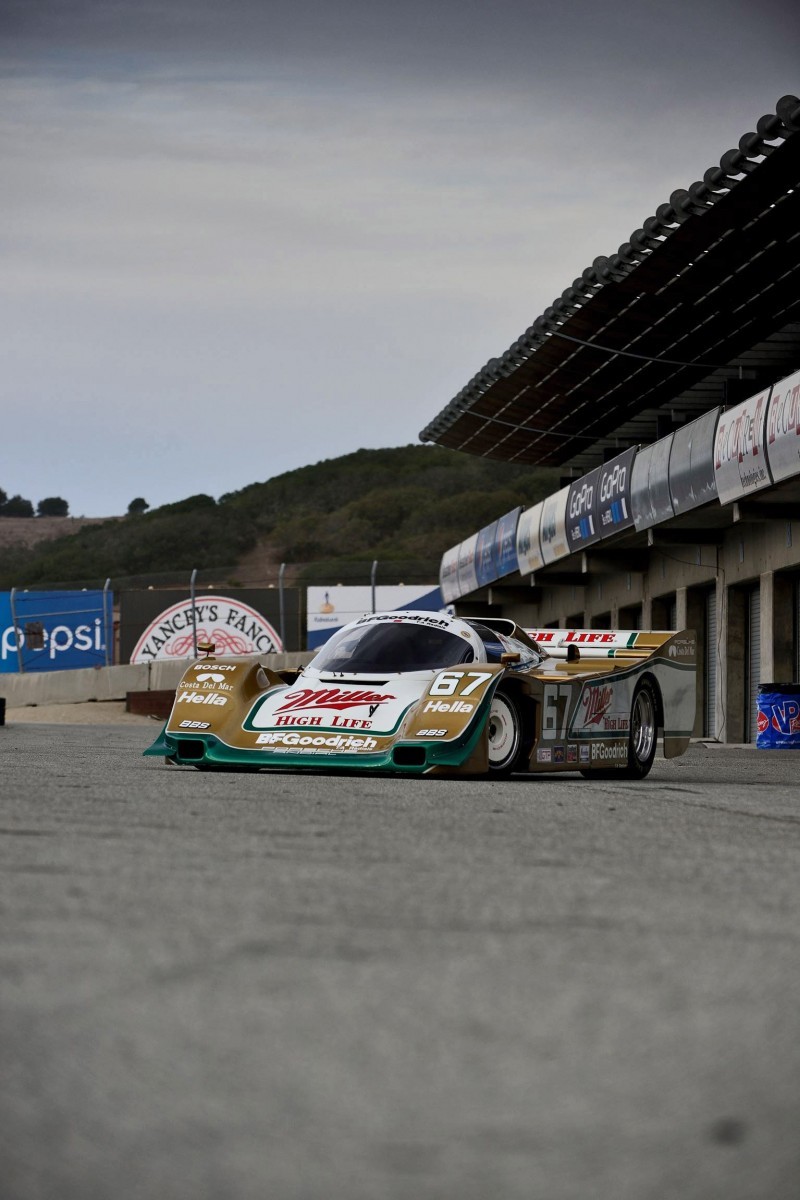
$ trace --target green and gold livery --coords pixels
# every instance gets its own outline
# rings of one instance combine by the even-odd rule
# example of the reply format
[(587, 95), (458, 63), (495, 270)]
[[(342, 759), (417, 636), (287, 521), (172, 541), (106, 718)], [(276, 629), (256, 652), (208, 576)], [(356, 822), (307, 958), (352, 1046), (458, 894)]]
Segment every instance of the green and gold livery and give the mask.
[(437, 612), (370, 613), (340, 630), (302, 672), (276, 672), (256, 661), (232, 661), (212, 656), (189, 663), (177, 691), (173, 710), (159, 738), (146, 753), (198, 769), (228, 769), (392, 772), (398, 774), (497, 776), (520, 771), (604, 771), (640, 778), (650, 770), (658, 731), (663, 731), (664, 754), (671, 756), (685, 751), (695, 719), (695, 640), (692, 631), (624, 634), (612, 631), (551, 630), (527, 632), (508, 619), (465, 620)]

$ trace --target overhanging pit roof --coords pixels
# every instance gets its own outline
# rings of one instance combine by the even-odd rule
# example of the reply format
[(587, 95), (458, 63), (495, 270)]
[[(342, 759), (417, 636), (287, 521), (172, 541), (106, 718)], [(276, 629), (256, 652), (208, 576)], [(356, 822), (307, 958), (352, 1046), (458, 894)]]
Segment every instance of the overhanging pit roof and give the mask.
[(494, 459), (586, 470), (628, 445), (649, 442), (720, 403), (731, 403), (800, 368), (800, 99), (786, 95), (758, 125), (687, 190), (677, 190), (612, 256), (597, 258), (499, 359), (492, 359), (419, 435), (421, 439)]

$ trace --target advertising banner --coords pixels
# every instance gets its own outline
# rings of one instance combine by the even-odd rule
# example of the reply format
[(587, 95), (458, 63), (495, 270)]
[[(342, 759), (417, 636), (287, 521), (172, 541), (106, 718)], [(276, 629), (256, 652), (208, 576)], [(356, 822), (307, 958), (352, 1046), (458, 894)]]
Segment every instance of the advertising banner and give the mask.
[(445, 551), (441, 561), (439, 577), (440, 589), (445, 603), (450, 604), (461, 595), (458, 584), (458, 567), (460, 548), (460, 544)]
[(580, 550), (598, 540), (600, 535), (596, 525), (595, 514), (595, 506), (600, 469), (599, 467), (571, 483), (567, 503), (567, 536), (571, 553)]
[(569, 554), (569, 546), (566, 529), (566, 515), (567, 503), (570, 487), (566, 486), (556, 493), (546, 498), (543, 504), (540, 532), (541, 553), (545, 563), (549, 563)]
[(464, 597), (479, 588), (476, 563), (478, 535), (477, 533), (461, 543), (459, 554), (458, 577), (459, 594)]
[(496, 524), (495, 545), (495, 562), (497, 573), (496, 578), (501, 578), (518, 570), (516, 541), (518, 524), (521, 511), (521, 505), (499, 518)]
[[(187, 592), (174, 590), (122, 592), (120, 600), (120, 657), (133, 663), (192, 658), (195, 640), (214, 643), (217, 656), (256, 655), (283, 651), (283, 647), (277, 628), (279, 621), (279, 592), (275, 589), (240, 589), (224, 595), (201, 592), (196, 595), (194, 609)], [(296, 626), (297, 616), (292, 612), (292, 626)]]
[(631, 508), (636, 531), (648, 528), (674, 515), (669, 486), (669, 467), (674, 435), (670, 434), (652, 445), (640, 449), (634, 460), (631, 477)]
[[(345, 625), (363, 615), (372, 612), (372, 588), (368, 586), (333, 586), (329, 587), (308, 587), (307, 592), (307, 648), (312, 651), (323, 645), (331, 636)], [(440, 589), (432, 585), (378, 585), (375, 589), (375, 611), (421, 610), (426, 611), (442, 611), (446, 604)]]
[(475, 566), (478, 584), (481, 588), (486, 586), (498, 578), (498, 573), (495, 558), (495, 548), (497, 520), (490, 525), (478, 532), (475, 557)]
[(636, 455), (636, 448), (630, 448), (600, 467), (599, 480), (596, 502), (596, 523), (601, 537), (606, 537), (621, 530), (632, 526), (634, 522), (631, 511), (630, 492), (633, 461)]
[(721, 413), (717, 426), (714, 454), (715, 474), (719, 501), (723, 504), (733, 502), (770, 485), (771, 481), (765, 451), (765, 429), (770, 388)]
[(674, 514), (678, 515), (717, 499), (717, 487), (714, 466), (714, 446), (717, 422), (720, 412), (720, 408), (716, 408), (675, 431), (669, 465), (669, 489)]
[(541, 551), (540, 536), (541, 517), (545, 502), (541, 501), (530, 508), (522, 512), (519, 518), (517, 529), (516, 550), (519, 572), (524, 575), (532, 573), (544, 566), (544, 559)]
[[(113, 632), (112, 592), (94, 591), (26, 591), (14, 593), (13, 614), (10, 593), (0, 593), (0, 671), (5, 672), (37, 672), (103, 666), (113, 661), (113, 647), (106, 645)], [(14, 613), (19, 637), (15, 635)]]
[(767, 455), (773, 482), (778, 482), (796, 475), (800, 474), (800, 371), (774, 385), (769, 403), (767, 421)]

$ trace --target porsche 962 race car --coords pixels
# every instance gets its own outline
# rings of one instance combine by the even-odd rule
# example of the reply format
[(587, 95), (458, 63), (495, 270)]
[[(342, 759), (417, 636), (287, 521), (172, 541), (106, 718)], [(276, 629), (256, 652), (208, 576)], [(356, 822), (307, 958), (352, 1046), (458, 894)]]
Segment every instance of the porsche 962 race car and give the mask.
[(650, 772), (661, 728), (665, 757), (680, 755), (687, 748), (695, 717), (695, 637), (693, 632), (623, 632), (588, 630), (524, 630), (509, 619), (463, 619), (433, 612), (396, 611), (364, 615), (337, 632), (303, 670), (274, 672), (257, 661), (232, 661), (213, 657), (213, 646), (204, 647), (208, 657), (192, 661), (183, 675), (170, 716), (156, 742), (144, 753), (198, 769), (226, 769), (387, 772), (401, 775), (502, 776), (515, 772), (573, 771), (640, 780)]

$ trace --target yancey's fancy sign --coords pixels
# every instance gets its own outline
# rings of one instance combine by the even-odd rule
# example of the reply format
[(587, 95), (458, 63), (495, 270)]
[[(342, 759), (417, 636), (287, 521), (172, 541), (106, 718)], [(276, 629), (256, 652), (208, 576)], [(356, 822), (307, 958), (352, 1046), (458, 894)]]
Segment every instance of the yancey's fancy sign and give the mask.
[(279, 635), (263, 616), (245, 603), (216, 595), (204, 595), (192, 604), (190, 598), (174, 604), (156, 617), (144, 631), (131, 654), (131, 663), (137, 663), (193, 657), (195, 641), (214, 643), (216, 656), (236, 656), (281, 652), (283, 648)]

